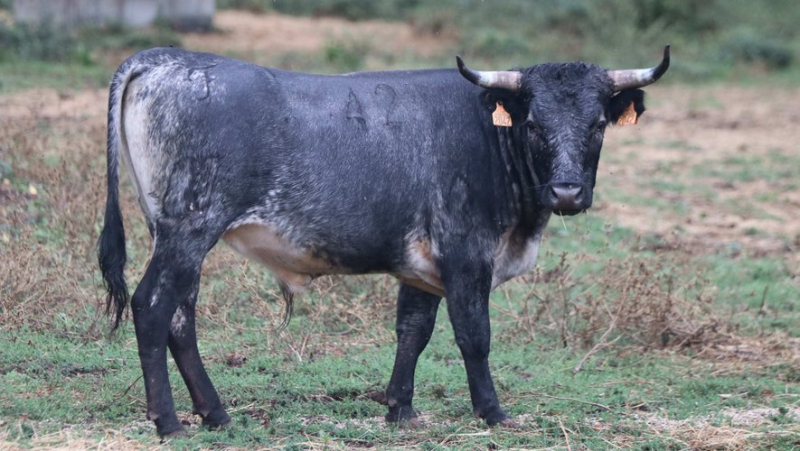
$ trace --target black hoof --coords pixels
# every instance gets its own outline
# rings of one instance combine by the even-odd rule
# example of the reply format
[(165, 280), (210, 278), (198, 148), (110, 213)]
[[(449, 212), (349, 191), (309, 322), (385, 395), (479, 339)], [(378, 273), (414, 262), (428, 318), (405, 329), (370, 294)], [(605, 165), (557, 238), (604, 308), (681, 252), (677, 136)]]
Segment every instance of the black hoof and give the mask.
[(475, 411), (475, 415), (485, 420), (488, 426), (492, 427), (494, 426), (513, 427), (512, 424), (515, 424), (501, 408), (497, 407), (484, 412)]
[(158, 435), (163, 439), (187, 436), (187, 432), (174, 415), (170, 418), (158, 418), (153, 422), (155, 423)]
[(521, 429), (520, 425), (510, 418), (508, 418), (504, 420), (491, 426), (492, 427), (496, 427), (496, 428), (516, 430)]
[(396, 406), (394, 407), (390, 407), (389, 412), (385, 418), (388, 423), (394, 423), (399, 427), (413, 429), (417, 428), (421, 425), (418, 419), (417, 414), (412, 406), (404, 406), (402, 407)]
[(231, 419), (227, 413), (222, 409), (217, 410), (219, 411), (212, 412), (205, 416), (203, 416), (202, 425), (207, 428), (213, 430), (217, 429), (221, 429), (225, 427), (231, 423)]
[(160, 436), (164, 440), (173, 439), (171, 438), (187, 437), (188, 435), (187, 431), (185, 429), (181, 428), (182, 429), (179, 429), (163, 435)]

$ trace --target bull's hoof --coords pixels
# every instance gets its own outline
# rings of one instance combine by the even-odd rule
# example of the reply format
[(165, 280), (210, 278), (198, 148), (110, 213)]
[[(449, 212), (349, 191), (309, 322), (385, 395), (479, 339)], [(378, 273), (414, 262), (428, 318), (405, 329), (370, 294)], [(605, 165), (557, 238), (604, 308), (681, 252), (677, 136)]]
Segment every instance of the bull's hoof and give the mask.
[(187, 436), (187, 432), (177, 419), (177, 417), (170, 419), (166, 419), (158, 418), (154, 421), (159, 437), (166, 439), (178, 437)]
[(165, 434), (158, 433), (163, 440), (168, 440), (170, 439), (183, 437), (187, 437), (188, 435), (187, 431), (182, 427), (181, 428)]
[(516, 422), (510, 418), (508, 418), (492, 426), (494, 427), (504, 429), (516, 430), (521, 429), (520, 425)]
[(203, 416), (202, 423), (204, 427), (212, 430), (223, 429), (231, 423), (231, 419), (227, 413), (223, 409), (217, 410), (219, 411), (212, 412), (207, 415)]
[(411, 406), (395, 407), (390, 407), (389, 412), (385, 418), (388, 423), (396, 424), (398, 428), (407, 429), (416, 429), (422, 426), (418, 418), (417, 414)]
[(514, 423), (500, 407), (496, 407), (486, 412), (474, 411), (475, 415), (485, 420), (488, 426), (493, 427), (495, 426), (508, 427), (509, 423)]
[(423, 425), (419, 418), (415, 417), (397, 422), (396, 425), (398, 429), (415, 430), (422, 429)]

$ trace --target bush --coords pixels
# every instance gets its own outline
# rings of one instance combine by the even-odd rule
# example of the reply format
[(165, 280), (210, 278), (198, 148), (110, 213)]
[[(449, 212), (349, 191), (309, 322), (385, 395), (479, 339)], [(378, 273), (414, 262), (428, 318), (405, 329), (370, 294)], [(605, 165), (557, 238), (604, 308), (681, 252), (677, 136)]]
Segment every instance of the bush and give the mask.
[(218, 9), (231, 9), (246, 10), (257, 13), (264, 13), (272, 9), (273, 1), (271, 0), (217, 0), (216, 5)]
[(12, 27), (0, 22), (0, 61), (11, 59), (38, 60), (64, 62), (72, 59), (81, 50), (74, 36), (50, 24), (45, 24), (33, 27), (26, 24), (20, 24)]
[(707, 0), (700, 2), (677, 0), (636, 0), (630, 5), (635, 12), (636, 23), (639, 29), (646, 30), (655, 25), (666, 27), (676, 27), (688, 32), (696, 33), (718, 29), (719, 11), (720, 6), (716, 0)]
[(323, 50), (323, 57), (326, 63), (332, 67), (337, 72), (350, 72), (359, 70), (363, 68), (365, 55), (369, 52), (365, 44), (359, 43), (347, 43), (335, 42), (327, 44)]
[(158, 27), (146, 30), (129, 30), (118, 26), (104, 27), (86, 27), (72, 30), (45, 23), (38, 25), (18, 24), (10, 26), (0, 22), (0, 62), (16, 60), (68, 63), (69, 62), (90, 65), (95, 64), (92, 54), (95, 50), (142, 49), (157, 46), (180, 46), (179, 36), (166, 27)]
[(413, 11), (423, 0), (388, 0), (382, 1), (366, 0), (276, 0), (271, 4), (274, 9), (284, 13), (298, 15), (329, 16), (340, 17), (350, 20), (382, 19), (391, 20), (407, 20)]
[(733, 62), (761, 65), (766, 69), (775, 70), (781, 70), (790, 67), (793, 61), (793, 53), (787, 45), (779, 41), (766, 38), (753, 30), (743, 29), (734, 33), (722, 47), (721, 52), (723, 59)]

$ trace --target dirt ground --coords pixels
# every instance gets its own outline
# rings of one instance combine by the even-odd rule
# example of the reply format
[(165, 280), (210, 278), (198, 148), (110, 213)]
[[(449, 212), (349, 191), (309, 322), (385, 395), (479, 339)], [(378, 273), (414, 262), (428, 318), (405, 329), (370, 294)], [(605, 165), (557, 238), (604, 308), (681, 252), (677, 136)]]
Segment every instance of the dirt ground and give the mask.
[[(595, 206), (600, 213), (640, 232), (669, 236), (679, 228), (684, 239), (705, 246), (718, 246), (737, 243), (760, 253), (786, 253), (793, 261), (800, 262), (798, 243), (800, 236), (800, 191), (788, 188), (768, 175), (730, 182), (719, 176), (703, 176), (704, 171), (724, 172), (726, 160), (786, 157), (796, 165), (796, 143), (800, 142), (800, 111), (784, 100), (800, 94), (796, 89), (764, 87), (753, 88), (724, 85), (695, 87), (674, 85), (647, 87), (650, 108), (637, 126), (614, 129), (607, 131), (597, 190), (622, 190), (644, 197), (683, 205), (685, 213), (679, 214), (654, 206), (640, 205), (633, 206), (617, 202), (602, 202)], [(688, 188), (683, 193), (653, 186), (654, 180), (685, 184)], [(720, 204), (734, 207), (719, 209)], [(669, 173), (664, 173), (663, 167), (670, 167)]]
[(218, 32), (210, 34), (191, 33), (183, 37), (184, 47), (191, 49), (197, 49), (217, 53), (235, 53), (245, 55), (256, 53), (269, 54), (316, 52), (331, 42), (346, 42), (351, 41), (368, 42), (388, 53), (399, 54), (410, 52), (423, 56), (437, 54), (452, 45), (452, 37), (421, 32), (408, 24), (375, 20), (353, 22), (338, 18), (328, 17), (314, 18), (272, 14), (261, 15), (245, 11), (222, 10), (215, 15), (214, 25)]

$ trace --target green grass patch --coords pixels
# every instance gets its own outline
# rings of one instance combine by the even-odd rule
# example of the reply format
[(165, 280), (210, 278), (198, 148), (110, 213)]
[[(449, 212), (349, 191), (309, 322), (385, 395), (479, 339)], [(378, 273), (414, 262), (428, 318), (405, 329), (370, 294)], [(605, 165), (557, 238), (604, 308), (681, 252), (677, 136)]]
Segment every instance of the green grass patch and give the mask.
[(762, 181), (768, 181), (775, 186), (776, 190), (793, 186), (800, 177), (800, 156), (793, 154), (782, 149), (773, 149), (765, 154), (757, 155), (744, 154), (727, 157), (721, 160), (705, 160), (695, 165), (692, 169), (692, 175), (696, 177), (713, 176), (730, 183)]

